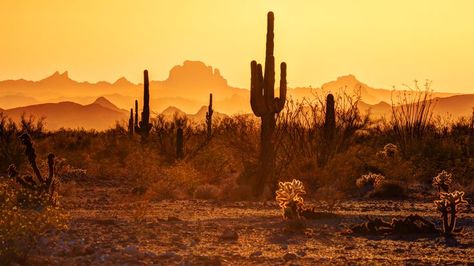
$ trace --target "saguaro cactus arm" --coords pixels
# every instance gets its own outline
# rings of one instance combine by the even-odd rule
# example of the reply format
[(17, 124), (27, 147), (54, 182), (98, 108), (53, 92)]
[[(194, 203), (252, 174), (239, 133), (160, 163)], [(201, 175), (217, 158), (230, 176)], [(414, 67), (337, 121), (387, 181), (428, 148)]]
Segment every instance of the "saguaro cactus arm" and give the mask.
[(265, 71), (263, 76), (262, 70), (262, 66), (255, 61), (251, 61), (251, 106), (253, 111), (256, 116), (260, 117), (265, 114), (278, 113), (283, 109), (286, 99), (287, 88), (286, 75), (286, 63), (281, 63), (280, 70), (281, 68), (280, 79), (280, 97), (274, 98), (275, 69), (275, 61), (273, 53), (274, 49), (274, 35), (273, 31), (274, 27), (274, 16), (272, 12), (269, 12), (267, 18), (266, 54), (265, 61)]
[(139, 133), (144, 141), (147, 138), (153, 124), (149, 123), (150, 117), (150, 112), (149, 101), (150, 97), (149, 90), (149, 84), (148, 71), (144, 69), (144, 90), (143, 109), (141, 115), (141, 120), (140, 120), (137, 125), (138, 117), (138, 103), (139, 102), (135, 101), (135, 107), (136, 111), (135, 116), (135, 132)]

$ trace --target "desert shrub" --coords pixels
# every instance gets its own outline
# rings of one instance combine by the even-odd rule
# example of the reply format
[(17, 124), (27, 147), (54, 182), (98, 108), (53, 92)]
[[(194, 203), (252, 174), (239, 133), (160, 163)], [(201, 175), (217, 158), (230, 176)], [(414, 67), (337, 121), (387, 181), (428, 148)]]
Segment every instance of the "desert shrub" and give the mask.
[(193, 196), (194, 192), (199, 185), (203, 184), (203, 176), (197, 171), (187, 162), (181, 161), (159, 170), (158, 174), (151, 177), (148, 189), (146, 195), (153, 199), (163, 200), (164, 199), (177, 199), (190, 198)]
[(399, 151), (398, 147), (395, 145), (391, 143), (387, 143), (381, 151), (377, 152), (376, 156), (383, 160), (385, 159), (389, 159), (394, 158), (398, 155)]
[(211, 199), (218, 199), (218, 198), (220, 195), (220, 190), (218, 186), (207, 184), (203, 184), (205, 185), (199, 185), (195, 190), (193, 194), (193, 198), (198, 199), (210, 200)]
[[(49, 197), (44, 197), (46, 194), (35, 193), (29, 190), (23, 189), (13, 182), (3, 180), (0, 184), (0, 248), (0, 261), (7, 265), (13, 263), (23, 264), (29, 251), (36, 246), (40, 237), (44, 235), (47, 231), (52, 229), (61, 230), (67, 229), (67, 215), (60, 207), (50, 205)], [(28, 208), (25, 208), (25, 201), (36, 203), (35, 208), (31, 208), (31, 204), (28, 204)]]
[(374, 190), (375, 188), (379, 186), (385, 181), (385, 177), (383, 175), (371, 173), (370, 173), (363, 175), (359, 178), (356, 181), (356, 186), (363, 191), (366, 192)]
[(19, 124), (18, 126), (21, 132), (26, 132), (34, 138), (38, 138), (43, 136), (44, 132), (45, 120), (47, 118), (43, 117), (37, 118), (31, 114), (27, 117), (25, 113), (23, 113), (20, 118)]
[(405, 187), (399, 182), (391, 180), (384, 180), (379, 184), (370, 192), (369, 192), (368, 196), (372, 198), (380, 198), (384, 199), (397, 198), (403, 198), (407, 196), (407, 193)]
[(1, 112), (0, 113), (0, 171), (6, 170), (9, 165), (13, 163), (18, 166), (21, 166), (24, 162), (24, 152), (20, 142), (18, 141), (17, 137), (20, 133), (18, 126), (14, 122)]

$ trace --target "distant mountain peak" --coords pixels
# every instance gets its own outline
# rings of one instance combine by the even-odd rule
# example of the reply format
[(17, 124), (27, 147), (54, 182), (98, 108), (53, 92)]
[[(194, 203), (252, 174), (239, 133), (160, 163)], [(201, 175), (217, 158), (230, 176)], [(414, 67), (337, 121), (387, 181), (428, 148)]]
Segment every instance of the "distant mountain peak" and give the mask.
[(70, 81), (69, 75), (68, 71), (64, 71), (63, 73), (58, 72), (60, 71), (55, 71), (52, 75), (42, 80), (43, 81)]
[(96, 99), (92, 104), (96, 104), (109, 109), (113, 110), (117, 110), (120, 109), (116, 106), (114, 104), (104, 97), (100, 97)]
[(208, 111), (208, 106), (203, 105), (197, 112), (195, 115), (205, 115)]
[(349, 81), (358, 82), (360, 81), (354, 76), (356, 75), (350, 74), (346, 75), (340, 76), (337, 78), (337, 81), (347, 81), (345, 82)]
[(185, 112), (174, 106), (170, 106), (168, 107), (164, 110), (162, 112), (163, 115), (168, 116), (173, 116), (176, 112), (179, 115), (185, 115)]
[(120, 86), (129, 86), (134, 85), (133, 83), (128, 80), (124, 77), (122, 77), (118, 79), (113, 83), (113, 85)]
[(183, 62), (183, 65), (179, 65), (175, 66), (170, 70), (168, 79), (166, 81), (175, 85), (187, 87), (192, 84), (208, 87), (210, 86), (215, 87), (228, 87), (227, 80), (223, 77), (218, 69), (211, 66), (208, 66), (204, 63), (200, 61), (193, 61), (187, 60)]

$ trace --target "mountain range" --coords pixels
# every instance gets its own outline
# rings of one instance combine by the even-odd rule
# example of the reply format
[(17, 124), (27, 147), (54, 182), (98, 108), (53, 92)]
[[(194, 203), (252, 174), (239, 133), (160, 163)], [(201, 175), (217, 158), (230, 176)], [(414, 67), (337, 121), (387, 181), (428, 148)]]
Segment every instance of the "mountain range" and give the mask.
[[(18, 119), (22, 113), (34, 115), (38, 117), (45, 116), (48, 129), (69, 128), (83, 127), (87, 129), (93, 128), (99, 130), (105, 129), (114, 125), (116, 121), (127, 121), (129, 114), (129, 110), (133, 107), (135, 99), (138, 99), (140, 108), (142, 103), (143, 84), (136, 84), (123, 77), (112, 83), (103, 81), (93, 83), (76, 81), (70, 78), (67, 71), (62, 73), (56, 72), (50, 76), (38, 81), (31, 81), (22, 79), (0, 81), (0, 110), (14, 119)], [(209, 93), (213, 93), (214, 101), (214, 109), (222, 114), (251, 113), (249, 101), (249, 90), (230, 86), (218, 69), (207, 65), (199, 61), (186, 61), (181, 65), (175, 66), (170, 71), (167, 79), (160, 81), (150, 81), (150, 105), (153, 114), (163, 113), (169, 115), (175, 112), (188, 114), (196, 120), (204, 119), (201, 113), (205, 114)], [(351, 94), (354, 90), (359, 92), (361, 97), (359, 107), (362, 112), (369, 110), (373, 116), (390, 115), (393, 90), (372, 87), (359, 81), (354, 75), (344, 75), (324, 84), (318, 88), (306, 87), (288, 88), (288, 97), (295, 100), (300, 100), (304, 98), (314, 98), (316, 94), (323, 95), (327, 92)], [(436, 100), (435, 115), (450, 115), (454, 117), (470, 115), (474, 104), (474, 95), (469, 94), (441, 93), (432, 94)]]

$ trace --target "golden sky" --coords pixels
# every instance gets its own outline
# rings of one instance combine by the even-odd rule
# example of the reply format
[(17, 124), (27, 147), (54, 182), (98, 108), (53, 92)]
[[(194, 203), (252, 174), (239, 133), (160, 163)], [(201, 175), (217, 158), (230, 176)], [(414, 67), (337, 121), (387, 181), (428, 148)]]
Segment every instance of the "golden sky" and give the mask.
[(402, 0), (397, 1), (365, 0), (328, 1), (324, 0), (148, 0), (121, 1), (117, 0), (46, 0), (42, 1), (2, 0), (0, 4), (0, 80), (23, 78), (37, 80), (54, 72), (68, 70), (71, 78), (82, 81), (115, 80), (123, 76), (134, 82), (140, 81), (143, 69), (148, 68), (152, 79), (159, 80), (166, 78), (171, 67), (187, 60), (199, 60), (218, 68), (232, 86), (249, 87), (250, 60), (264, 60), (266, 12), (272, 10), (275, 14), (275, 54), (277, 62), (286, 61), (288, 65), (288, 81), (290, 87), (311, 85), (316, 87), (341, 75), (354, 74), (360, 80), (372, 86), (389, 88), (416, 80), (432, 79), (435, 91), (474, 92), (474, 1)]

